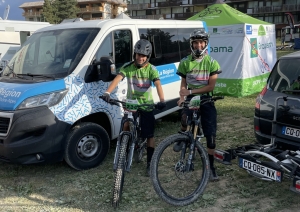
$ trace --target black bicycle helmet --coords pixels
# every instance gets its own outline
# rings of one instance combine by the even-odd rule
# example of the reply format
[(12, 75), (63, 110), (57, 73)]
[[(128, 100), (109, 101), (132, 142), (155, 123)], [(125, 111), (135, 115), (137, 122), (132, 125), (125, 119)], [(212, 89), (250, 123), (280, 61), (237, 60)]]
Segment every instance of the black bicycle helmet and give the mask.
[[(193, 31), (190, 35), (190, 46), (192, 53), (194, 57), (199, 58), (204, 54), (207, 49), (209, 41), (209, 35), (205, 30), (204, 28), (200, 28)], [(202, 50), (197, 49), (193, 49), (193, 42), (197, 40), (202, 40), (206, 42), (206, 45), (204, 49)]]
[[(139, 39), (141, 40), (137, 41), (134, 47), (134, 53), (133, 57), (135, 64), (138, 68), (142, 67), (149, 62), (152, 52), (152, 47), (151, 43), (147, 40), (143, 39)], [(138, 64), (135, 57), (136, 55), (137, 54), (141, 54), (147, 56), (147, 60), (142, 64)]]

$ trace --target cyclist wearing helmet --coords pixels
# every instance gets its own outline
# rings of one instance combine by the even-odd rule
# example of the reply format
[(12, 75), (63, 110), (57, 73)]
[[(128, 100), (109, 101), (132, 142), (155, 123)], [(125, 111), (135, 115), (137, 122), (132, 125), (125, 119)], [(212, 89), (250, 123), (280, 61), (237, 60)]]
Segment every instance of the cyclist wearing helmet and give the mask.
[[(164, 95), (160, 81), (158, 72), (155, 66), (151, 65), (149, 62), (152, 52), (152, 45), (148, 40), (142, 39), (135, 44), (133, 57), (134, 61), (124, 64), (117, 76), (114, 79), (103, 96), (105, 96), (105, 101), (109, 102), (110, 98), (110, 94), (116, 87), (120, 81), (127, 77), (128, 85), (127, 95), (127, 99), (137, 100), (141, 104), (153, 104), (152, 90), (151, 81), (155, 84), (160, 101), (157, 105), (156, 108), (161, 110), (166, 107), (166, 103), (164, 101)], [(154, 130), (155, 120), (153, 111), (142, 111), (140, 123), (141, 123), (141, 138), (147, 138), (147, 173), (149, 176), (151, 158), (153, 154), (155, 145), (154, 138)], [(127, 122), (123, 131), (124, 130), (129, 130), (129, 126)]]
[[(207, 54), (207, 50), (209, 42), (209, 36), (203, 27), (191, 33), (190, 38), (190, 42), (191, 54), (181, 60), (180, 64), (179, 64), (177, 73), (181, 78), (180, 93), (179, 91), (180, 98), (178, 102), (179, 107), (185, 98), (190, 99), (196, 95), (201, 95), (201, 99), (212, 95), (212, 92), (215, 86), (218, 74), (222, 72), (221, 71), (219, 63)], [(214, 152), (216, 144), (215, 139), (216, 136), (217, 116), (216, 108), (212, 102), (207, 104), (201, 105), (201, 121), (204, 134), (206, 138), (211, 172), (210, 181), (219, 180), (214, 167)], [(192, 111), (188, 109), (183, 109), (181, 116), (181, 130), (185, 131), (187, 124), (187, 118), (191, 118), (192, 114)], [(174, 151), (180, 151), (183, 143), (176, 143), (174, 146)]]

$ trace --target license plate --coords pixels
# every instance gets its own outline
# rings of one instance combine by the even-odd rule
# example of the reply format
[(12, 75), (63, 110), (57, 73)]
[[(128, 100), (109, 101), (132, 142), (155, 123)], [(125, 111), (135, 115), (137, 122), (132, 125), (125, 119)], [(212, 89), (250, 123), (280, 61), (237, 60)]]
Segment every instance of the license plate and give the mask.
[(240, 167), (247, 170), (254, 172), (263, 176), (267, 178), (271, 179), (275, 181), (280, 182), (282, 181), (282, 172), (280, 171), (275, 170), (267, 167), (242, 158), (239, 158), (239, 167)]
[(293, 128), (284, 126), (282, 129), (282, 134), (285, 135), (294, 137), (299, 138), (300, 138), (300, 129)]

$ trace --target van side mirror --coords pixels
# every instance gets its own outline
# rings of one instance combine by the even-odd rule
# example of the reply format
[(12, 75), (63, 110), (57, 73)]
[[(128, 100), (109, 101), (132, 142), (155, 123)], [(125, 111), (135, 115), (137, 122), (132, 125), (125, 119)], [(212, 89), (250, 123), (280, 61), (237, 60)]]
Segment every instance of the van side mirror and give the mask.
[(104, 82), (108, 82), (113, 80), (115, 78), (116, 74), (115, 69), (115, 65), (112, 58), (113, 57), (107, 56), (100, 58), (100, 61), (94, 60), (93, 63), (89, 66), (85, 76), (85, 81), (86, 83), (93, 82), (101, 80)]

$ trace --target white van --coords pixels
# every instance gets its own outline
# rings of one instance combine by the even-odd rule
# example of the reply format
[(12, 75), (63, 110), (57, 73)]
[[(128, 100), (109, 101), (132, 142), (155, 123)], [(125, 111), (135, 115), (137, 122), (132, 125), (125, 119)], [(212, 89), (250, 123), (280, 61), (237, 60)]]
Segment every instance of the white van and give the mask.
[(300, 32), (300, 26), (299, 24), (295, 24), (294, 27), (294, 29), (291, 29), (290, 26), (283, 27), (282, 30), (284, 29), (285, 31), (285, 42), (294, 42), (295, 37), (296, 38), (299, 38)]
[(48, 22), (40, 22), (24, 21), (4, 20), (0, 20), (0, 72), (7, 63), (14, 55), (19, 49), (21, 44), (25, 42), (28, 37), (37, 30), (50, 25)]
[[(162, 20), (111, 19), (99, 21), (86, 21), (58, 24), (37, 31), (26, 41), (4, 70), (3, 75), (0, 79), (0, 160), (24, 164), (59, 161), (65, 159), (70, 166), (78, 170), (91, 168), (99, 165), (104, 159), (108, 153), (110, 141), (118, 137), (123, 110), (119, 107), (110, 105), (99, 98), (106, 90), (115, 74), (110, 72), (110, 64), (108, 58), (113, 58), (117, 73), (123, 64), (132, 60), (134, 44), (141, 38), (149, 40), (153, 46), (153, 52), (150, 62), (158, 68), (167, 104), (167, 108), (156, 115), (156, 119), (179, 109), (176, 104), (179, 94), (180, 78), (176, 73), (179, 61), (190, 53), (189, 35), (194, 29), (207, 28), (205, 22), (197, 21)], [(112, 94), (112, 98), (124, 99), (127, 92), (127, 82), (123, 79)], [(160, 101), (154, 88), (154, 102)]]

